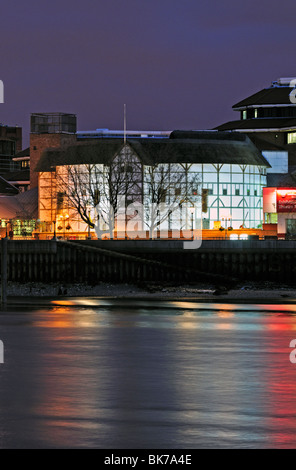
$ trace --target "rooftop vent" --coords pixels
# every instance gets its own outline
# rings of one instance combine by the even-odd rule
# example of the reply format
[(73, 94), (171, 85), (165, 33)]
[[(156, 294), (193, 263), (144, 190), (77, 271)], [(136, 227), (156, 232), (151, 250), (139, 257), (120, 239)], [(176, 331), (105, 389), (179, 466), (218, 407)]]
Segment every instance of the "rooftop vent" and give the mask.
[(296, 83), (296, 77), (283, 77), (285, 78), (280, 78), (276, 81), (273, 81), (272, 84), (273, 87), (287, 86), (291, 87), (295, 87)]

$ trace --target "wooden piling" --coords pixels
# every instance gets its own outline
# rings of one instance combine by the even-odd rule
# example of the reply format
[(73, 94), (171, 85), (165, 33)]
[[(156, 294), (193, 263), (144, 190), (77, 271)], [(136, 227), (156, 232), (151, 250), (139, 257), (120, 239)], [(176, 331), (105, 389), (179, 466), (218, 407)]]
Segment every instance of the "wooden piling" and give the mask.
[(7, 302), (7, 276), (8, 256), (8, 251), (7, 247), (8, 243), (8, 239), (6, 237), (1, 239), (1, 301), (4, 306)]

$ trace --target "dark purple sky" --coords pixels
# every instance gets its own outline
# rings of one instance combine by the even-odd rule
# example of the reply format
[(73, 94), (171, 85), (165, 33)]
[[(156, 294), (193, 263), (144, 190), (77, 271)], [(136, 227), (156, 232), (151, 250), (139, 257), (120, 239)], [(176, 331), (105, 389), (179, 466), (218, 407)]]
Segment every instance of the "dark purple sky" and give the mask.
[(0, 76), (5, 86), (5, 103), (0, 105), (0, 123), (23, 126), (24, 146), (28, 143), (30, 113), (55, 111), (77, 113), (78, 129), (83, 130), (105, 127), (112, 129), (123, 128), (123, 104), (127, 103), (127, 128), (132, 129), (162, 130), (210, 128), (237, 117), (231, 108), (233, 104), (264, 87), (280, 77), (296, 75), (296, 0), (79, 0), (10, 0), (0, 5)]

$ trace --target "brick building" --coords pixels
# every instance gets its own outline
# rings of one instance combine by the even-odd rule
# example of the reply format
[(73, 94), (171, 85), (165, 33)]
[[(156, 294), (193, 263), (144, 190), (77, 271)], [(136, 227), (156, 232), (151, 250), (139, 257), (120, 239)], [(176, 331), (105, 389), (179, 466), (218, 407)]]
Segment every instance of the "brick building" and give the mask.
[(35, 170), (36, 166), (45, 150), (49, 148), (59, 148), (76, 142), (76, 117), (74, 114), (56, 113), (35, 113), (31, 115), (30, 151), (30, 175), (31, 189), (37, 187), (38, 187), (38, 174)]

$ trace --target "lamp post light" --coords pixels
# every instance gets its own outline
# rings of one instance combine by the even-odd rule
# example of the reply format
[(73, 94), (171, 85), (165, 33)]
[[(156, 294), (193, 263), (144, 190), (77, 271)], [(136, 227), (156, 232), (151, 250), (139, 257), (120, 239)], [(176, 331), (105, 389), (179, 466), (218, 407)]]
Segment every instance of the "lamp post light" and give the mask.
[(10, 225), (9, 236), (10, 239), (13, 239), (13, 224), (11, 218), (9, 221)]
[[(90, 224), (88, 224), (88, 239), (91, 239), (90, 228)], [(89, 222), (90, 220), (90, 209), (88, 214)]]
[(66, 239), (66, 219), (68, 222), (69, 216), (67, 213), (64, 217), (64, 239)]
[[(227, 234), (226, 232), (226, 234), (228, 238), (228, 227), (231, 227), (231, 218), (233, 217), (230, 216), (226, 219), (229, 221), (229, 224), (226, 229)], [(227, 225), (227, 223), (225, 224)]]
[(88, 214), (88, 234), (87, 239), (91, 240), (90, 224), (91, 219), (90, 214), (91, 216), (91, 208), (92, 208), (91, 204), (87, 204)]
[(54, 234), (52, 239), (55, 240), (56, 240), (56, 221), (57, 220), (53, 221), (54, 229)]
[(225, 237), (224, 237), (226, 240), (227, 236), (227, 217), (222, 217), (222, 222), (224, 222), (224, 225)]
[(222, 221), (225, 221), (225, 239), (227, 238), (228, 234), (228, 220), (229, 222), (229, 228), (231, 225), (231, 221), (232, 217), (230, 216), (226, 217), (222, 217)]
[(192, 239), (194, 239), (194, 217), (195, 209), (194, 205), (190, 207), (191, 219), (191, 227), (192, 235)]

